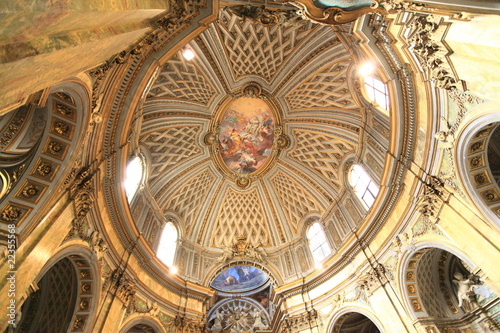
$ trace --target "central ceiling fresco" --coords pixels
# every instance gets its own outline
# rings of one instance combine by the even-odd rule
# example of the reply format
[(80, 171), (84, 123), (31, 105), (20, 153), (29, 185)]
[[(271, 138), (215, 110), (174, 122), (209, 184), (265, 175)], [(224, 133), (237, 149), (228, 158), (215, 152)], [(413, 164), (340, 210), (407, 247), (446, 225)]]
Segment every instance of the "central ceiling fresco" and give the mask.
[(142, 110), (143, 114), (139, 142), (148, 163), (147, 180), (148, 195), (155, 203), (155, 216), (164, 216), (177, 221), (185, 245), (201, 246), (215, 254), (245, 237), (249, 245), (265, 249), (271, 261), (280, 264), (271, 254), (283, 245), (301, 239), (308, 221), (332, 215), (336, 198), (344, 192), (346, 169), (357, 156), (363, 115), (357, 89), (352, 86), (356, 75), (353, 58), (337, 34), (350, 26), (329, 27), (302, 20), (264, 25), (248, 19), (243, 19), (223, 8), (218, 20), (187, 45), (197, 56), (187, 61), (180, 51), (172, 56), (161, 66), (149, 88)]
[(231, 93), (218, 106), (211, 119), (209, 132), (204, 136), (204, 143), (210, 147), (210, 152), (214, 162), (226, 177), (233, 179), (239, 188), (244, 189), (250, 186), (251, 182), (260, 179), (262, 175), (270, 169), (278, 156), (280, 151), (289, 146), (289, 138), (283, 133), (282, 118), (282, 113), (273, 97), (263, 91), (258, 84), (252, 82), (245, 85), (240, 89)]
[(230, 103), (223, 115), (219, 127), (218, 141), (219, 145), (219, 150), (224, 162), (230, 170), (246, 174), (254, 172), (264, 164), (270, 155), (273, 144), (274, 136), (274, 123), (271, 111), (267, 103), (259, 98), (240, 97)]

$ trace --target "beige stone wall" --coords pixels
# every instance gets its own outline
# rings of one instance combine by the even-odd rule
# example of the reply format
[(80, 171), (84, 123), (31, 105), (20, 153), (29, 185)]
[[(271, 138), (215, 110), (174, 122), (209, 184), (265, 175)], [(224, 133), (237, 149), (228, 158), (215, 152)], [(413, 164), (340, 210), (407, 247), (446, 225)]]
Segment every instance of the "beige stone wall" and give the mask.
[(0, 90), (0, 109), (10, 109), (23, 102), (30, 94), (54, 85), (81, 72), (103, 63), (115, 54), (127, 49), (151, 30), (155, 19), (168, 12), (170, 6), (168, 1), (86, 1), (74, 0), (66, 2), (34, 1), (6, 1), (0, 5), (1, 28), (2, 34), (0, 38), (0, 77), (2, 77), (2, 86)]

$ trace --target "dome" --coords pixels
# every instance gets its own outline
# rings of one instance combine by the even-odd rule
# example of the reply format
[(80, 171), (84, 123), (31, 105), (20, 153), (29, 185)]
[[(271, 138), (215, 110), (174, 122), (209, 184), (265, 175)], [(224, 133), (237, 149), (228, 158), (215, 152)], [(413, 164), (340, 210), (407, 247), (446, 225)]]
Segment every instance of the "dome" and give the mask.
[(6, 277), (0, 302), (8, 319), (0, 324), (1, 331), (201, 333), (465, 332), (496, 330), (500, 316), (500, 269), (495, 265), (500, 241), (500, 138), (498, 38), (498, 10), (491, 1), (451, 3), (365, 0), (228, 1), (126, 0), (101, 1), (69, 0), (40, 7), (38, 3), (9, 4), (2, 24), (0, 119), (0, 268)]
[[(380, 111), (362, 92), (360, 84), (364, 79), (357, 70), (362, 64), (362, 60), (353, 55), (343, 38), (348, 26), (335, 28), (300, 19), (266, 25), (240, 17), (228, 9), (221, 9), (217, 20), (206, 30), (182, 48), (192, 50), (196, 57), (189, 60), (184, 57), (182, 49), (163, 58), (161, 64), (154, 64), (153, 76), (141, 78), (148, 83), (140, 94), (145, 97), (136, 103), (134, 116), (123, 114), (125, 125), (117, 129), (116, 137), (129, 137), (130, 144), (120, 152), (126, 160), (135, 152), (143, 155), (147, 169), (143, 188), (134, 199), (130, 207), (133, 221), (139, 229), (145, 230), (166, 220), (175, 222), (180, 231), (182, 244), (177, 251), (180, 276), (205, 285), (209, 284), (201, 270), (195, 273), (188, 269), (183, 259), (186, 255), (199, 256), (201, 262), (214, 261), (222, 265), (235, 260), (247, 260), (267, 267), (280, 282), (297, 279), (297, 275), (288, 271), (284, 262), (287, 247), (295, 248), (303, 273), (315, 271), (314, 259), (309, 252), (305, 235), (308, 227), (315, 221), (320, 221), (332, 239), (332, 250), (342, 247), (352, 235), (351, 229), (359, 228), (369, 210), (355, 196), (348, 179), (351, 165), (362, 162), (374, 179), (381, 180), (385, 155), (380, 152), (388, 146), (389, 110)], [(231, 250), (239, 244), (260, 251), (258, 256), (246, 250)], [(149, 241), (154, 252), (159, 232), (151, 232)], [(378, 127), (365, 131), (364, 124), (369, 121), (376, 122)], [(378, 63), (378, 72), (385, 76), (384, 66)], [(368, 145), (361, 149), (360, 142), (368, 139)]]

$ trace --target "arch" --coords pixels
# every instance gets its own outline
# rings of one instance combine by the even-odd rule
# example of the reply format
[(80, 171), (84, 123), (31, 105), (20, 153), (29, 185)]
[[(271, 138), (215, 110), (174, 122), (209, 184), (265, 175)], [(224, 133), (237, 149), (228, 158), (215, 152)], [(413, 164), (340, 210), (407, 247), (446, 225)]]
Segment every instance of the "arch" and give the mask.
[(494, 133), (500, 129), (500, 105), (491, 103), (485, 106), (480, 106), (475, 109), (474, 112), (467, 116), (458, 134), (453, 157), (457, 167), (458, 177), (465, 190), (466, 194), (484, 216), (494, 225), (500, 229), (500, 188), (493, 175), (488, 160), (488, 145)]
[(309, 249), (313, 258), (315, 263), (318, 264), (324, 261), (328, 257), (332, 254), (332, 250), (327, 238), (326, 233), (322, 225), (319, 221), (315, 221), (307, 227), (306, 233), (306, 237), (308, 241)]
[(118, 331), (121, 333), (129, 333), (131, 329), (138, 325), (144, 325), (150, 328), (155, 333), (166, 333), (166, 331), (157, 318), (149, 316), (137, 314), (134, 314), (127, 318), (127, 320), (123, 323), (122, 328)]
[(382, 324), (375, 314), (374, 314), (372, 310), (366, 306), (361, 304), (357, 304), (356, 306), (349, 306), (341, 307), (338, 311), (334, 312), (328, 324), (326, 332), (331, 333), (338, 332), (338, 331), (345, 320), (347, 315), (351, 313), (356, 313), (362, 315), (366, 317), (373, 323), (374, 323), (380, 333), (384, 332), (384, 328)]
[(167, 221), (164, 225), (160, 238), (157, 250), (157, 256), (159, 260), (169, 267), (173, 266), (175, 258), (177, 251), (177, 245), (179, 238), (179, 232), (177, 227), (173, 221)]
[[(415, 249), (404, 254), (399, 269), (399, 285), (408, 316), (415, 321), (420, 321), (426, 325), (434, 325), (440, 329), (453, 326), (462, 329), (483, 325), (486, 321), (488, 324), (493, 313), (489, 313), (490, 309), (482, 308), (484, 303), (477, 307), (473, 307), (469, 301), (479, 301), (477, 294), (469, 294), (472, 286), (478, 286), (484, 283), (481, 270), (460, 251), (449, 245), (429, 242), (423, 242), (416, 245)], [(496, 304), (500, 303), (497, 297), (487, 299), (490, 304)], [(488, 285), (483, 286), (490, 295), (494, 295), (488, 287)], [(465, 282), (464, 289), (461, 296), (461, 286)]]
[(63, 258), (53, 265), (49, 269), (36, 284), (36, 290), (28, 297), (19, 311), (16, 319), (21, 321), (16, 324), (16, 328), (24, 332), (35, 332), (39, 331), (46, 332), (65, 332), (70, 330), (72, 317), (75, 310), (76, 296), (78, 292), (78, 286), (77, 275), (72, 262), (67, 258)]
[[(230, 325), (234, 326), (240, 332), (253, 330), (257, 325), (261, 328), (266, 328), (271, 326), (271, 319), (267, 310), (260, 303), (253, 299), (246, 297), (241, 298), (228, 298), (221, 301), (211, 308), (207, 315), (207, 325), (215, 329), (214, 325), (221, 327), (226, 327)], [(234, 315), (230, 316), (229, 312), (234, 312)], [(242, 318), (240, 319), (235, 319), (236, 315)]]
[[(71, 302), (67, 305), (74, 308), (70, 312), (67, 331), (70, 332), (91, 332), (96, 313), (97, 304), (99, 299), (101, 286), (99, 270), (96, 263), (95, 256), (85, 247), (74, 244), (68, 244), (62, 248), (54, 255), (47, 262), (40, 272), (35, 280), (35, 285), (41, 282), (43, 286), (47, 285), (44, 281), (44, 277), (51, 273), (58, 274), (62, 271), (68, 272), (73, 271), (75, 284), (75, 292)], [(28, 297), (21, 308), (23, 312), (28, 311), (20, 316), (23, 318), (19, 324), (22, 328), (24, 324), (29, 328), (34, 322), (27, 322), (27, 318), (38, 318), (30, 312), (35, 311), (46, 304), (38, 304), (34, 305), (33, 299), (40, 298), (40, 290), (33, 293)], [(54, 267), (58, 267), (58, 272), (53, 272)], [(23, 309), (25, 304), (28, 309)]]
[[(25, 129), (19, 124), (11, 129), (20, 128), (14, 139), (13, 145), (7, 152), (11, 159), (0, 158), (2, 162), (1, 169), (7, 167), (9, 171), (0, 171), (0, 192), (3, 196), (4, 205), (0, 210), (7, 218), (9, 222), (16, 225), (16, 231), (21, 235), (28, 229), (33, 228), (38, 219), (32, 218), (55, 191), (50, 190), (54, 188), (62, 188), (67, 185), (65, 181), (71, 170), (76, 156), (82, 152), (78, 150), (86, 134), (91, 105), (89, 91), (85, 82), (75, 80), (63, 82), (51, 88), (46, 95), (34, 95), (33, 99), (38, 105), (30, 104), (17, 109), (8, 126), (15, 125), (22, 108), (26, 111), (20, 120), (32, 124)], [(28, 143), (31, 139), (35, 141)]]
[[(414, 289), (408, 286), (413, 281), (416, 276), (407, 278), (407, 274), (409, 269), (414, 275), (417, 268), (417, 262), (413, 263), (414, 260), (419, 259), (427, 249), (433, 249), (433, 248), (448, 252), (466, 263), (473, 271), (478, 267), (468, 259), (468, 257), (457, 248), (450, 244), (431, 242), (421, 242), (414, 245), (414, 247), (409, 251), (407, 251), (402, 255), (398, 269), (398, 283), (400, 292), (403, 297), (404, 301), (403, 303), (406, 308), (406, 312), (413, 321), (421, 317), (426, 317), (426, 311), (418, 311), (421, 313), (416, 313), (413, 311), (414, 307), (421, 307), (423, 310), (420, 298), (416, 296), (418, 292), (414, 283), (415, 292), (409, 292)], [(414, 305), (411, 301), (415, 301)], [(419, 258), (415, 258), (416, 255)], [(408, 279), (413, 279), (412, 281)]]
[(225, 270), (231, 267), (243, 265), (251, 266), (256, 268), (267, 274), (270, 280), (273, 285), (281, 285), (282, 281), (278, 279), (279, 275), (277, 270), (269, 265), (272, 265), (268, 262), (266, 266), (259, 263), (246, 260), (242, 260), (234, 259), (226, 263), (222, 263), (218, 266), (217, 266), (208, 274), (202, 284), (208, 287), (216, 277)]

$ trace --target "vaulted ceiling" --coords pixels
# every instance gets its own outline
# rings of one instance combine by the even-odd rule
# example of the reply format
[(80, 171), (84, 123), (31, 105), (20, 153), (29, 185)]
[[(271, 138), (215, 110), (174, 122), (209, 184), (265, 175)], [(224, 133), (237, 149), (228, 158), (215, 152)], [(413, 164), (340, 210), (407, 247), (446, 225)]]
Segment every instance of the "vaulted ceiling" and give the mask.
[[(331, 27), (319, 25), (303, 20), (267, 25), (239, 17), (227, 10), (221, 10), (219, 20), (186, 46), (195, 51), (196, 57), (188, 62), (179, 51), (163, 64), (149, 90), (142, 111), (142, 121), (139, 141), (149, 165), (147, 185), (149, 194), (156, 204), (155, 216), (170, 216), (178, 222), (184, 239), (204, 247), (215, 248), (232, 245), (240, 235), (245, 235), (252, 244), (272, 248), (278, 247), (300, 237), (306, 220), (311, 217), (320, 219), (330, 209), (345, 185), (346, 162), (354, 159), (359, 149), (360, 131), (363, 114), (358, 90), (351, 86), (356, 74), (353, 57)], [(268, 163), (258, 176), (249, 175), (250, 185), (243, 187), (238, 185), (236, 171), (233, 175), (218, 164), (217, 150), (204, 143), (204, 136), (219, 125), (223, 106), (240, 96), (243, 86), (253, 83), (262, 89), (262, 98), (270, 104), (278, 124), (289, 141), (289, 145), (279, 150), (274, 143), (275, 163)]]

